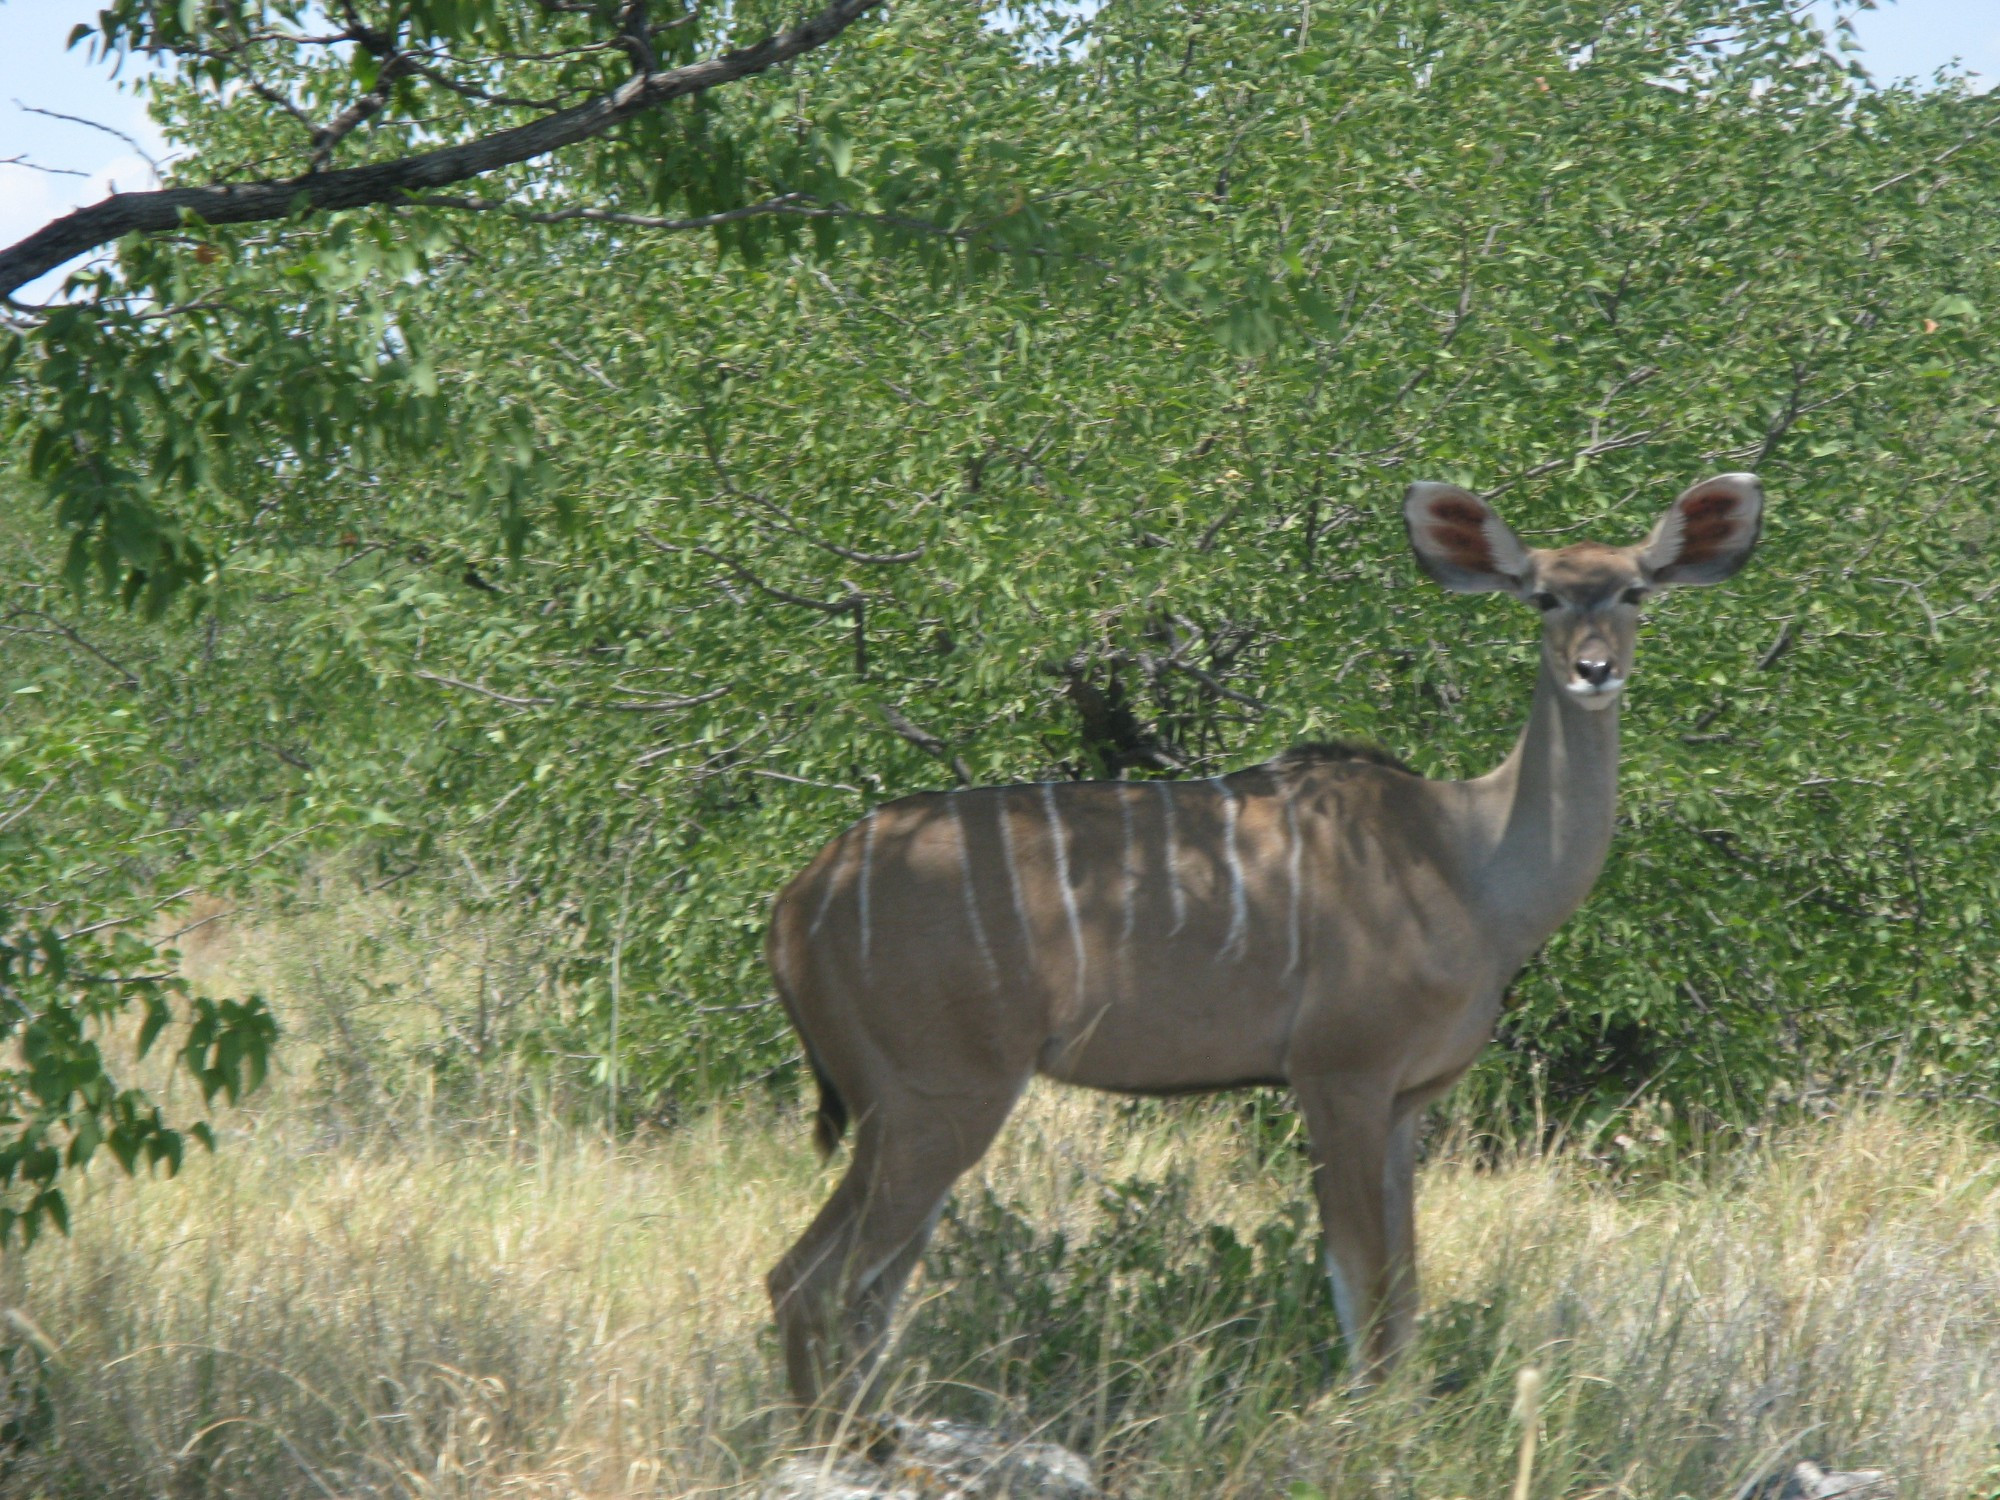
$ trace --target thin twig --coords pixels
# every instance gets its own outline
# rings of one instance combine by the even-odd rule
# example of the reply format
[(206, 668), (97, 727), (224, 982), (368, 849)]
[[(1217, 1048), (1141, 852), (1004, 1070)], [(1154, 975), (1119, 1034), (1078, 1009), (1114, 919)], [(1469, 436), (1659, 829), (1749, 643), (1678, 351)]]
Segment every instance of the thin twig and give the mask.
[(750, 768), (749, 774), (757, 777), (822, 789), (831, 789), (859, 795), (863, 789), (841, 782), (824, 782), (764, 768)]
[(609, 711), (634, 712), (661, 712), (678, 710), (714, 701), (725, 696), (735, 689), (732, 683), (695, 695), (641, 699), (615, 700), (596, 706)]
[(125, 132), (91, 119), (45, 108), (25, 105), (18, 97), (11, 102), (25, 112), (84, 126), (114, 137), (129, 146), (149, 167), (157, 179), (160, 175), (158, 163), (135, 138)]
[(1977, 141), (1979, 137), (2000, 123), (2000, 116), (1993, 116), (1969, 132), (1956, 144), (1925, 163), (1889, 178), (1866, 189), (1866, 193), (1871, 195), (1891, 187), (1928, 168), (1939, 166)]
[(831, 615), (859, 616), (865, 607), (865, 596), (850, 587), (849, 593), (839, 599), (828, 601), (802, 595), (766, 582), (733, 558), (705, 545), (697, 544), (686, 549), (707, 557), (721, 564), (743, 582), (777, 600)]
[(684, 219), (613, 211), (581, 205), (558, 210), (538, 210), (512, 201), (479, 199), (450, 195), (430, 195), (409, 199), (409, 205), (475, 212), (504, 212), (526, 223), (557, 224), (581, 221), (664, 231), (694, 231), (773, 213), (812, 218), (852, 217), (851, 210), (807, 205), (803, 194), (791, 193), (743, 207)]
[(548, 697), (522, 697), (505, 694), (479, 684), (467, 682), (450, 676), (413, 669), (412, 675), (423, 680), (472, 692), (511, 706), (522, 707), (552, 706), (556, 700)]
[(5, 158), (0, 158), (0, 166), (16, 166), (50, 175), (59, 175), (80, 178), (87, 178), (92, 174), (78, 169), (68, 169), (45, 166), (32, 161), (24, 153)]
[(24, 805), (10, 811), (0, 818), (0, 831), (4, 831), (29, 814), (56, 784), (56, 778), (49, 778), (42, 786)]
[(54, 634), (95, 658), (118, 674), (122, 680), (121, 685), (136, 691), (142, 684), (137, 673), (90, 642), (74, 629), (56, 617), (40, 610), (22, 609), (10, 612), (0, 619), (0, 623), (23, 618), (33, 618), (45, 621), (50, 627), (49, 631), (22, 632), (36, 634)]
[(900, 737), (949, 766), (960, 785), (970, 785), (973, 779), (961, 756), (953, 752), (947, 742), (939, 736), (916, 725), (894, 705), (885, 705), (880, 712), (885, 725)]

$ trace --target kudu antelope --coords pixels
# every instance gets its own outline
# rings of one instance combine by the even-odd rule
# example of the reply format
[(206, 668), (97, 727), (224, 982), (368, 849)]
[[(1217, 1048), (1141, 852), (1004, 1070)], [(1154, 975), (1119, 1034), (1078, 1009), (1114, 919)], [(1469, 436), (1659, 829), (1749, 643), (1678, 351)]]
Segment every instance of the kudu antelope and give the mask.
[(877, 808), (830, 842), (776, 899), (767, 941), (768, 962), (821, 1089), (816, 1138), (830, 1152), (851, 1116), (857, 1133), (850, 1166), (816, 1219), (769, 1275), (793, 1390), (802, 1406), (863, 1398), (897, 1300), (955, 1179), (981, 1157), (1033, 1074), (1127, 1094), (1167, 1094), (1289, 1084), (1308, 1127), (1333, 1302), (1358, 1370), (1383, 1368), (1414, 1334), (1413, 1166), (1420, 1112), (1458, 1079), (1490, 1036), (1510, 979), (1586, 897), (1605, 860), (1614, 825), (1619, 699), (1630, 675), (1641, 600), (1657, 588), (1722, 581), (1740, 568), (1759, 535), (1762, 497), (1754, 476), (1731, 473), (1681, 493), (1641, 545), (1526, 548), (1486, 502), (1450, 484), (1416, 483), (1403, 503), (1410, 542), (1425, 573), (1451, 591), (1506, 591), (1541, 610), (1540, 667), (1526, 726), (1500, 767), (1471, 781), (1425, 780), (1378, 754), (1312, 745), (1213, 780), (1048, 783), (917, 794)]

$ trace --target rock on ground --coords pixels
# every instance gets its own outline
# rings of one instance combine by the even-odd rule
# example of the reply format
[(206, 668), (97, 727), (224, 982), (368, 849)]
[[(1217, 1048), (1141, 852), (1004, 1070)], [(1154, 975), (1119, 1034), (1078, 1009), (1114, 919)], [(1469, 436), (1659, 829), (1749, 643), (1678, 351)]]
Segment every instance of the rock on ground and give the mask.
[(941, 1420), (926, 1423), (891, 1421), (877, 1425), (883, 1439), (875, 1451), (889, 1450), (881, 1460), (831, 1452), (785, 1460), (766, 1481), (760, 1500), (1097, 1500), (1099, 1494), (1086, 1459), (1053, 1443), (1014, 1441), (992, 1430)]
[(1892, 1500), (1896, 1492), (1893, 1482), (1885, 1472), (1880, 1470), (1828, 1471), (1808, 1460), (1799, 1462), (1778, 1482), (1760, 1487), (1760, 1493), (1772, 1500)]

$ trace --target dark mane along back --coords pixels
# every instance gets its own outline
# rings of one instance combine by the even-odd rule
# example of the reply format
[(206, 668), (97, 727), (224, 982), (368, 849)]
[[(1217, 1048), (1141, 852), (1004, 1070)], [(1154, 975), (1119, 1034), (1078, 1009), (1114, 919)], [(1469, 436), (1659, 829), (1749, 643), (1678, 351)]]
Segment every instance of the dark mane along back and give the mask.
[(1342, 762), (1361, 762), (1390, 769), (1413, 776), (1420, 774), (1401, 758), (1378, 746), (1361, 741), (1331, 740), (1301, 743), (1284, 750), (1267, 763), (1269, 769), (1280, 774), (1300, 772), (1319, 765)]

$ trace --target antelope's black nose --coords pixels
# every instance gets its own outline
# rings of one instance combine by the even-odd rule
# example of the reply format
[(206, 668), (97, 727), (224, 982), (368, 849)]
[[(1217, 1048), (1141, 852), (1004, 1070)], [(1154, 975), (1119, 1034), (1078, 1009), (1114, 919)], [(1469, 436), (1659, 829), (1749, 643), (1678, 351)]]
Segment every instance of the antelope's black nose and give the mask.
[(1585, 657), (1577, 660), (1575, 664), (1575, 670), (1578, 677), (1593, 687), (1603, 687), (1612, 676), (1613, 666), (1609, 660), (1595, 657)]

